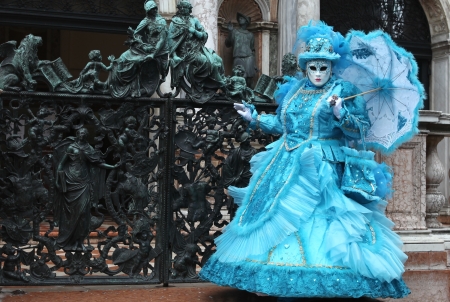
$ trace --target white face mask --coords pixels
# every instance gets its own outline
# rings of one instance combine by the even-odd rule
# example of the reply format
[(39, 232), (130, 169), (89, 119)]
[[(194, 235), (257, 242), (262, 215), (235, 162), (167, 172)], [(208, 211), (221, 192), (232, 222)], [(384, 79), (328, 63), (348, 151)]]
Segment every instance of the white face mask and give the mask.
[(306, 65), (307, 69), (307, 73), (308, 77), (312, 84), (316, 86), (316, 87), (320, 87), (327, 83), (331, 76), (331, 62), (328, 60), (311, 60), (313, 61), (308, 61)]

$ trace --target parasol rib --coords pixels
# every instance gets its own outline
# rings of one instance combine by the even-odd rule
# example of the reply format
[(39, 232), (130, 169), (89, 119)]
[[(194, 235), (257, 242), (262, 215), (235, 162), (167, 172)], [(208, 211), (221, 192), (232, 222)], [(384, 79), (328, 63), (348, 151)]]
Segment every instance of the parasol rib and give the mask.
[(351, 99), (356, 97), (359, 96), (374, 92), (378, 91), (384, 88), (380, 87), (379, 87), (371, 90), (370, 90), (354, 95), (347, 97), (346, 96), (343, 100)]

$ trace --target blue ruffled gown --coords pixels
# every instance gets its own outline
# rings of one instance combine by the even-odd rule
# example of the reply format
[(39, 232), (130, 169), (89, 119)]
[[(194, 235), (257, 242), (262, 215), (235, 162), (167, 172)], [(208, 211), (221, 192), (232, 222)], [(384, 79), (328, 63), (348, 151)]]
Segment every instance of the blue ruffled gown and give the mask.
[(316, 88), (306, 79), (301, 80), (293, 79), (279, 88), (276, 99), (280, 103), (276, 115), (263, 115), (249, 125), (254, 128), (259, 127), (266, 133), (282, 134), (281, 138), (268, 146), (266, 151), (257, 154), (251, 159), (252, 177), (247, 188), (230, 187), (229, 192), (240, 206), (235, 217), (216, 240), (216, 251), (205, 264), (200, 272), (200, 277), (217, 284), (278, 297), (405, 297), (410, 291), (401, 277), (407, 257), (401, 250), (402, 243), (398, 235), (392, 231), (393, 223), (383, 215), (387, 202), (380, 198), (363, 205), (345, 196), (340, 187), (345, 157), (341, 147), (345, 145), (345, 140), (359, 139), (369, 123), (365, 108), (365, 101), (360, 97), (344, 102), (340, 120), (335, 117), (332, 109), (327, 102), (328, 97), (334, 94), (344, 98), (358, 93), (353, 84), (332, 78), (323, 88)]

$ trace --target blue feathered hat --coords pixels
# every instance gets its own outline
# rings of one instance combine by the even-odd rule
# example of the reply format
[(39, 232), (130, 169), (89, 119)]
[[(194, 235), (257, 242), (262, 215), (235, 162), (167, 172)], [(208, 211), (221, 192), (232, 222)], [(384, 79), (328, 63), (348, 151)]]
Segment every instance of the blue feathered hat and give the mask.
[(330, 60), (333, 65), (337, 64), (343, 56), (349, 52), (348, 44), (340, 33), (334, 32), (332, 27), (327, 25), (322, 21), (310, 21), (309, 24), (300, 28), (297, 34), (297, 38), (294, 53), (298, 53), (295, 50), (304, 45), (304, 51), (299, 54), (299, 65), (301, 69), (306, 70), (306, 62), (316, 59), (321, 59)]

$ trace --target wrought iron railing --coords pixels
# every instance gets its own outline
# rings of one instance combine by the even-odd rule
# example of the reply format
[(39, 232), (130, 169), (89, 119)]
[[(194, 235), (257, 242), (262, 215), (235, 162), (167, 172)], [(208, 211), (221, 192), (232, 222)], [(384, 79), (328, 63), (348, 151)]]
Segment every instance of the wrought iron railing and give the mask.
[[(228, 186), (246, 186), (250, 177), (249, 159), (274, 139), (258, 131), (249, 132), (247, 123), (233, 109), (233, 101), (254, 102), (260, 111), (274, 111), (276, 105), (271, 103), (272, 92), (282, 77), (265, 77), (254, 90), (246, 86), (245, 69), (238, 65), (233, 76), (225, 76), (221, 58), (204, 46), (207, 34), (187, 9), (174, 16), (170, 29), (156, 10), (152, 0), (146, 3), (147, 16), (136, 29), (129, 29), (128, 50), (118, 58), (109, 57), (110, 65), (104, 65), (99, 50), (89, 52), (90, 60), (77, 78), (73, 78), (62, 60), (44, 61), (38, 58), (37, 49), (42, 43), (42, 38), (29, 35), (19, 43), (12, 41), (0, 45), (0, 56), (4, 58), (0, 68), (0, 224), (1, 228), (0, 259), (0, 284), (41, 284), (158, 283), (198, 281), (197, 271), (214, 251), (214, 240), (233, 215), (235, 208), (233, 201), (226, 193)], [(286, 72), (296, 72), (296, 59), (284, 63)], [(165, 81), (170, 82), (174, 92), (162, 93), (160, 87)], [(110, 74), (104, 83), (98, 78), (102, 70)], [(187, 98), (177, 97), (183, 90)], [(196, 23), (195, 29), (186, 25)], [(49, 91), (35, 91), (44, 87)]]
[[(225, 191), (229, 185), (245, 186), (250, 176), (248, 160), (272, 139), (259, 132), (248, 133), (246, 123), (235, 113), (229, 101), (219, 98), (206, 104), (194, 104), (188, 99), (157, 98), (117, 99), (108, 96), (29, 92), (4, 92), (1, 96), (1, 116), (2, 138), (0, 183), (1, 187), (2, 265), (2, 283), (14, 284), (118, 283), (135, 283), (178, 282), (197, 280), (196, 271), (213, 252), (215, 238), (229, 221), (234, 209), (234, 203)], [(272, 110), (274, 105), (267, 105), (260, 109)]]

